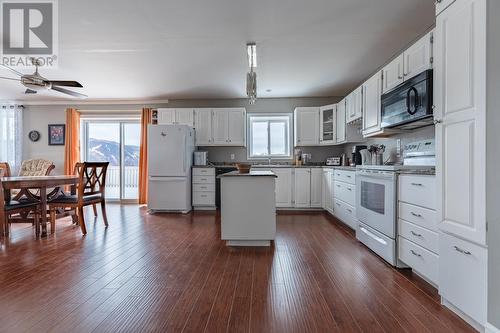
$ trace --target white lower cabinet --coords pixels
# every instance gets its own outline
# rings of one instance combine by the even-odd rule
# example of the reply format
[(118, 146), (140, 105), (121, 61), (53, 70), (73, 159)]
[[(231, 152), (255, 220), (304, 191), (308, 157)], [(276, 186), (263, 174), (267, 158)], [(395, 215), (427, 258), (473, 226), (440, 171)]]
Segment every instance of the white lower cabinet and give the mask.
[(435, 176), (427, 175), (399, 175), (398, 183), (398, 256), (400, 261), (407, 265), (424, 278), (435, 285), (439, 285), (439, 236), (438, 232), (435, 207), (436, 187)]
[(442, 297), (445, 304), (450, 303), (453, 307), (457, 308), (478, 323), (484, 325), (487, 321), (487, 301), (487, 249), (469, 242), (441, 232), (440, 237), (439, 287), (439, 292)]
[(270, 170), (277, 174), (276, 183), (276, 207), (283, 208), (292, 207), (293, 192), (292, 181), (292, 168), (275, 168)]
[(333, 214), (340, 220), (351, 228), (356, 229), (358, 225), (355, 209), (356, 201), (356, 188), (355, 171), (334, 169), (333, 172), (333, 191), (334, 201)]
[(195, 209), (215, 209), (215, 168), (193, 168), (192, 171), (193, 178), (192, 179), (192, 204)]
[(294, 181), (294, 207), (299, 208), (309, 208), (311, 204), (311, 169), (307, 168), (295, 168)]
[(310, 207), (313, 208), (321, 208), (322, 206), (322, 193), (323, 177), (323, 173), (321, 168), (311, 168), (310, 171), (311, 183), (310, 187), (311, 197)]
[(322, 172), (323, 176), (322, 183), (322, 208), (329, 212), (329, 213), (333, 214), (333, 169), (329, 169), (325, 168)]

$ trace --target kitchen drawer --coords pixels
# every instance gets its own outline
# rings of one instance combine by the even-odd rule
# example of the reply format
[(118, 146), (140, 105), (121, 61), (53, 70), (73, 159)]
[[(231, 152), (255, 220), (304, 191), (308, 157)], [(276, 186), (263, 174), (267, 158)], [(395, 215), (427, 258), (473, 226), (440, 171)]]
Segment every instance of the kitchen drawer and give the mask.
[(334, 215), (340, 220), (344, 223), (346, 224), (353, 229), (356, 230), (357, 226), (357, 221), (355, 209), (353, 206), (346, 204), (346, 203), (339, 200), (335, 200), (334, 205)]
[(192, 171), (193, 176), (209, 176), (207, 175), (215, 176), (215, 168), (193, 168), (193, 173)]
[(193, 184), (192, 188), (193, 190), (193, 192), (215, 192), (215, 184)]
[(360, 222), (359, 221), (356, 231), (356, 238), (364, 244), (378, 255), (391, 264), (394, 265), (396, 264), (396, 244), (395, 240), (390, 238), (370, 227)]
[(436, 211), (402, 202), (399, 202), (399, 210), (398, 217), (406, 221), (416, 224), (420, 226), (437, 232), (438, 231)]
[(403, 237), (439, 255), (439, 233), (435, 232), (422, 227), (403, 220), (399, 219), (398, 224), (399, 229), (398, 234)]
[(399, 200), (408, 203), (431, 209), (436, 209), (436, 190), (437, 192), (435, 176), (417, 175), (399, 175)]
[(193, 206), (214, 206), (215, 204), (215, 192), (193, 192)]
[(440, 257), (439, 292), (442, 297), (466, 314), (479, 323), (486, 323), (487, 288), (487, 249), (444, 233), (440, 233)]
[(356, 200), (355, 189), (356, 191), (356, 186), (352, 184), (350, 184), (343, 182), (335, 181), (334, 184), (334, 197), (343, 201), (348, 204), (352, 206), (355, 206)]
[(193, 176), (193, 184), (215, 184), (215, 177), (213, 176), (207, 175), (209, 176)]
[(432, 252), (427, 250), (420, 246), (402, 237), (399, 237), (399, 249), (398, 253), (399, 259), (433, 283), (438, 285), (439, 279), (439, 256)]
[(334, 169), (334, 180), (336, 181), (340, 181), (355, 185), (356, 184), (355, 177), (355, 171), (350, 171)]

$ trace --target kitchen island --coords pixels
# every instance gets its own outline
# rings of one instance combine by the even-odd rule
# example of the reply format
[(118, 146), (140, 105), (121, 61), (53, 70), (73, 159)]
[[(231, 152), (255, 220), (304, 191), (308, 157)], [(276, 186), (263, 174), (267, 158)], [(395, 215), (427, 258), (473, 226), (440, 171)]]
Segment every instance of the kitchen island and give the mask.
[(217, 177), (221, 179), (221, 239), (226, 241), (227, 246), (270, 246), (275, 237), (276, 227), (275, 180), (277, 176), (271, 171), (265, 171), (251, 170), (250, 173), (242, 174), (236, 171), (223, 174)]

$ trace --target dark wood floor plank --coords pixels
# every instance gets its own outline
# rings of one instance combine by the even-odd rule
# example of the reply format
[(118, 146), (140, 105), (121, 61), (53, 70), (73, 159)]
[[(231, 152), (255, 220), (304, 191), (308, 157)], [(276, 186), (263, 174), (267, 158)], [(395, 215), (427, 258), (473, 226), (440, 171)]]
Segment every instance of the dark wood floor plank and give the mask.
[(109, 228), (105, 229), (100, 216), (93, 221), (92, 212), (88, 211), (88, 234), (82, 238), (81, 231), (66, 218), (58, 221), (56, 234), (43, 239), (35, 240), (31, 225), (15, 225), (9, 239), (0, 238), (0, 321), (0, 332), (283, 332), (381, 332), (385, 331), (412, 332), (473, 332), (472, 328), (440, 304), (439, 295), (434, 288), (410, 272), (391, 268), (356, 240), (352, 231), (325, 214), (283, 213), (278, 214), (277, 235), (273, 248), (228, 248), (220, 239), (220, 215), (208, 213), (148, 215), (144, 209), (133, 205), (122, 206), (110, 204), (108, 210)]

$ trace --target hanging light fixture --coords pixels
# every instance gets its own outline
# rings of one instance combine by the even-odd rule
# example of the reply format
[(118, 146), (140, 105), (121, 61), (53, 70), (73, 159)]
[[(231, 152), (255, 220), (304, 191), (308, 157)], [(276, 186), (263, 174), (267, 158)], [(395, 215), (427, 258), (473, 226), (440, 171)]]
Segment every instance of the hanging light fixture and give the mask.
[(247, 48), (248, 62), (250, 70), (247, 74), (247, 95), (249, 99), (249, 104), (254, 104), (257, 98), (257, 76), (254, 70), (257, 66), (256, 43), (248, 43)]

